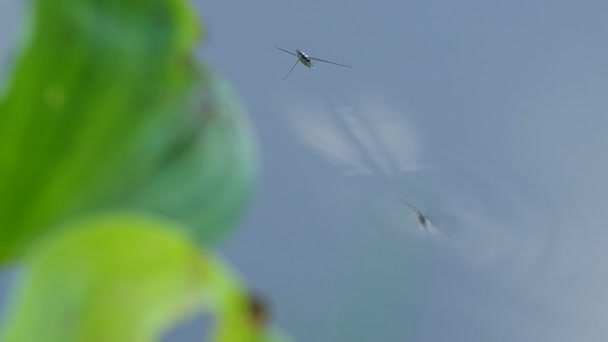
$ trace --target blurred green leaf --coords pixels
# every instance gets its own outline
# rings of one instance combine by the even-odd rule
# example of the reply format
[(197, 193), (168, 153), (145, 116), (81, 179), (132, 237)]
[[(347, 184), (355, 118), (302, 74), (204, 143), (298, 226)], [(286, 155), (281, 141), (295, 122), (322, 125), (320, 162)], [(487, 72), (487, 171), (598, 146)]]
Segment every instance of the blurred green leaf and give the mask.
[(202, 251), (178, 233), (179, 229), (169, 222), (133, 213), (121, 213), (112, 215), (83, 218), (72, 222), (52, 238), (46, 239), (33, 246), (26, 255), (21, 276), (17, 283), (17, 291), (10, 304), (10, 314), (5, 322), (1, 340), (15, 342), (43, 341), (47, 342), (96, 341), (135, 342), (156, 340), (176, 322), (204, 308), (213, 315), (216, 327), (213, 342), (239, 342), (288, 341), (273, 331), (266, 332), (266, 322), (257, 322), (250, 309), (248, 294), (238, 278), (219, 259)]
[(191, 9), (183, 0), (110, 1), (106, 0), (37, 0), (32, 3), (30, 28), (0, 104), (0, 262), (16, 257), (32, 240), (70, 216), (117, 208), (146, 210), (186, 223), (181, 228), (197, 236), (199, 242), (212, 243), (223, 236), (235, 223), (249, 194), (255, 172), (256, 150), (245, 113), (228, 85), (193, 58), (195, 40), (203, 34)]

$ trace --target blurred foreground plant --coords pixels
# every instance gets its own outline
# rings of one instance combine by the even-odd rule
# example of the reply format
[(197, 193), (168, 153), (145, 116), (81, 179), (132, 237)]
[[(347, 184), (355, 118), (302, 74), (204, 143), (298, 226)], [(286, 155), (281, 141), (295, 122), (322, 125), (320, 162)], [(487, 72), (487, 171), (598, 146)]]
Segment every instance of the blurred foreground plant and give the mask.
[(268, 325), (253, 318), (247, 289), (209, 249), (234, 227), (252, 189), (256, 167), (255, 143), (246, 115), (226, 83), (194, 58), (194, 49), (203, 31), (184, 0), (111, 1), (107, 0), (37, 0), (32, 3), (30, 26), (0, 102), (0, 263), (17, 263), (23, 269), (0, 332), (1, 341), (147, 341), (159, 338), (163, 332), (185, 316), (205, 308), (215, 316), (214, 341), (265, 341), (273, 338)]

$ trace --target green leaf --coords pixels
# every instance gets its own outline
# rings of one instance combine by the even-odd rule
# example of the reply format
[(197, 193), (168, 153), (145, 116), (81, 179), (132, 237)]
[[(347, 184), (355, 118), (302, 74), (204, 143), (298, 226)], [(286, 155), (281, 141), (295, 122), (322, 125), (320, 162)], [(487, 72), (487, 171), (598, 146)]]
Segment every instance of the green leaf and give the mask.
[(196, 40), (202, 33), (193, 11), (183, 0), (114, 1), (104, 0), (35, 0), (32, 5), (29, 31), (0, 103), (0, 262), (13, 259), (39, 235), (49, 231), (71, 216), (117, 208), (146, 210), (185, 223), (181, 228), (196, 236), (199, 242), (211, 244), (226, 234), (238, 219), (251, 190), (256, 168), (256, 146), (245, 112), (226, 82), (196, 61), (193, 56)]
[(203, 309), (211, 313), (216, 323), (213, 342), (248, 342), (277, 341), (281, 337), (252, 318), (247, 292), (238, 278), (219, 259), (207, 252), (202, 252), (181, 235), (173, 223), (134, 213), (117, 213), (112, 215), (83, 218), (72, 222), (53, 236), (41, 241), (30, 249), (24, 261), (23, 270), (10, 306), (0, 340), (15, 342), (44, 341), (49, 342), (94, 341), (132, 342), (155, 341), (180, 320)]

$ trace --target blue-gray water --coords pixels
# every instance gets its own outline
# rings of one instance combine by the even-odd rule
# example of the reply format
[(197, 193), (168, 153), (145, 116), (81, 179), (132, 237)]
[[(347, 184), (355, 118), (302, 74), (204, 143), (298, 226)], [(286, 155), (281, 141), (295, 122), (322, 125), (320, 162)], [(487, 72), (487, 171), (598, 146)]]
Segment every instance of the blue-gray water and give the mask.
[[(355, 342), (378, 341), (606, 341), (608, 333), (604, 311), (608, 303), (607, 200), (608, 91), (607, 1), (522, 0), (508, 1), (466, 0), (405, 1), (273, 0), (263, 2), (207, 0), (196, 4), (209, 29), (210, 41), (200, 46), (200, 55), (232, 81), (248, 107), (262, 147), (262, 169), (254, 202), (238, 231), (221, 246), (224, 254), (255, 288), (270, 297), (276, 322), (299, 341)], [(310, 55), (355, 66), (352, 70), (320, 63), (310, 70), (299, 65), (286, 81), (281, 80), (294, 60), (273, 46), (302, 49)], [(0, 51), (5, 59), (19, 17), (14, 15), (15, 0), (2, 0), (0, 7)], [(425, 235), (399, 201), (400, 196), (428, 211), (438, 225), (436, 232)], [(185, 332), (200, 333), (189, 325)]]

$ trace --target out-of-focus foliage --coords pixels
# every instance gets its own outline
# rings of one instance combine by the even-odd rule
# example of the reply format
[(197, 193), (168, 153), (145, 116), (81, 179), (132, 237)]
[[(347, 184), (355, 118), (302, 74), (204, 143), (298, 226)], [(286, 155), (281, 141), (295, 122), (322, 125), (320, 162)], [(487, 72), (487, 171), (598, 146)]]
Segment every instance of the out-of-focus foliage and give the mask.
[(113, 1), (75, 0), (46, 1), (39, 0), (32, 3), (30, 28), (0, 104), (0, 261), (14, 258), (33, 238), (72, 215), (99, 210), (132, 208), (152, 211), (188, 224), (183, 226), (198, 237), (199, 242), (211, 243), (225, 234), (234, 224), (250, 190), (255, 170), (255, 149), (248, 122), (238, 101), (226, 84), (194, 58), (192, 52), (203, 31), (189, 7), (181, 0)]
[(82, 218), (72, 223), (60, 234), (35, 245), (26, 256), (23, 273), (17, 284), (18, 290), (12, 304), (14, 308), (8, 321), (8, 326), (0, 340), (17, 342), (24, 341), (66, 342), (75, 341), (151, 341), (157, 339), (178, 320), (204, 309), (212, 314), (217, 322), (213, 341), (222, 342), (255, 341), (276, 341), (272, 335), (266, 335), (265, 322), (257, 323), (250, 307), (247, 293), (236, 276), (214, 256), (188, 241), (171, 222), (131, 213)]
[(151, 341), (189, 314), (205, 309), (213, 316), (213, 342), (283, 341), (253, 301), (244, 283), (210, 252), (213, 243), (234, 228), (252, 187), (256, 168), (256, 147), (246, 115), (228, 84), (195, 59), (192, 52), (203, 31), (184, 0), (147, 0), (121, 1), (99, 0), (33, 0), (29, 29), (0, 100), (0, 265), (15, 261), (21, 272), (0, 330), (1, 341)]

